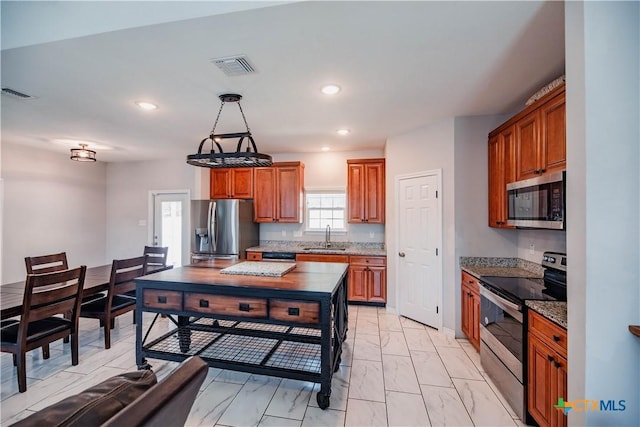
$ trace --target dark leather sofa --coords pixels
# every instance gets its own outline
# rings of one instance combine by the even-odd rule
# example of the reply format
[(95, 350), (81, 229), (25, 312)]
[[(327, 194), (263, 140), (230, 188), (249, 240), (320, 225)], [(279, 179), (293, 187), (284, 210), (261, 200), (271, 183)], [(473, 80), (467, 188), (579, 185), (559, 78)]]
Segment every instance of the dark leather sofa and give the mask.
[(95, 386), (41, 410), (12, 425), (18, 427), (32, 426), (45, 427), (85, 427), (89, 426), (118, 427), (124, 426), (131, 427), (146, 426), (171, 427), (184, 425), (200, 387), (208, 371), (208, 365), (198, 357), (189, 357), (158, 383), (155, 374), (150, 370), (124, 373), (110, 378)]

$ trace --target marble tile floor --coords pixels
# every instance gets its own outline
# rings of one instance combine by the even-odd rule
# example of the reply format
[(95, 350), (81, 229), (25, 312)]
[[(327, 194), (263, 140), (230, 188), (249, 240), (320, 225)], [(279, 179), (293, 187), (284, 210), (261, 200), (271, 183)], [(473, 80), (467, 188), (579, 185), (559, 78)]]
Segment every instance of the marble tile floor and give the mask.
[[(478, 354), (468, 341), (454, 338), (406, 318), (389, 313), (383, 308), (364, 306), (349, 306), (349, 330), (340, 369), (334, 374), (330, 407), (325, 410), (318, 409), (316, 395), (319, 385), (307, 382), (210, 368), (189, 416), (186, 426), (512, 426), (523, 425), (483, 371)], [(71, 366), (69, 345), (59, 342), (51, 347), (51, 359), (43, 360), (39, 349), (28, 353), (28, 391), (18, 394), (16, 375), (10, 353), (0, 355), (0, 425), (6, 426), (68, 396), (79, 392), (111, 376), (136, 369), (135, 358), (135, 329), (129, 314), (118, 318), (112, 334), (112, 348), (104, 351), (102, 330), (94, 319), (81, 319), (80, 350), (80, 364)], [(149, 358), (154, 370), (160, 379), (178, 364)]]

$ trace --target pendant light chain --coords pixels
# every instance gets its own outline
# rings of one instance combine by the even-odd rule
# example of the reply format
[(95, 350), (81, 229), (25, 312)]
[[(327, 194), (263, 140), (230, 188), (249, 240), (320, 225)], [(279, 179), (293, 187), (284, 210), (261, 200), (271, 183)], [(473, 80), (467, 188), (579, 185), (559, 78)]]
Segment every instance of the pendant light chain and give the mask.
[(215, 134), (215, 130), (217, 126), (219, 119), (220, 116), (225, 103), (226, 102), (222, 101), (220, 107), (214, 124), (212, 129), (210, 133), (211, 135)]
[(247, 132), (251, 132), (243, 110), (241, 105), (240, 101), (238, 101), (238, 105), (243, 119), (247, 130)]

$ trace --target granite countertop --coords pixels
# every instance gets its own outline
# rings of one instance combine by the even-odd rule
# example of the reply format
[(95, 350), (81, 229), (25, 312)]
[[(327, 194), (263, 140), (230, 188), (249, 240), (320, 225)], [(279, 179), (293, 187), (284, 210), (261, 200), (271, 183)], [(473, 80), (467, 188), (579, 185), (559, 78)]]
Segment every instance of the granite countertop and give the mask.
[(479, 279), (483, 276), (517, 277), (530, 278), (541, 278), (542, 276), (538, 273), (530, 271), (520, 267), (478, 266), (461, 266), (461, 269), (474, 276)]
[(485, 276), (518, 277), (531, 278), (542, 278), (544, 273), (543, 267), (539, 264), (517, 258), (493, 257), (460, 257), (459, 263), (462, 270), (463, 270), (479, 279)]
[[(364, 256), (386, 256), (386, 251), (380, 243), (369, 244), (367, 243), (356, 243), (334, 242), (330, 248), (324, 248), (324, 242), (302, 241), (293, 242), (269, 241), (261, 241), (259, 246), (247, 248), (247, 252), (285, 252), (302, 253), (325, 254), (363, 255)], [(314, 248), (314, 250), (305, 250), (305, 248)]]
[(528, 300), (525, 303), (527, 307), (534, 310), (565, 329), (567, 329), (567, 303), (559, 301), (550, 301)]

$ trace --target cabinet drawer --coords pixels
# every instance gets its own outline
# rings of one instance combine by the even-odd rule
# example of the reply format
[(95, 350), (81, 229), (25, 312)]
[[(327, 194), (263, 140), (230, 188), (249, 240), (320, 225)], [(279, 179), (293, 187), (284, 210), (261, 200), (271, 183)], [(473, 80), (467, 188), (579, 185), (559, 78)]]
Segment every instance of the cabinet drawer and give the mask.
[(563, 328), (554, 323), (543, 316), (533, 311), (529, 310), (528, 322), (529, 320), (528, 328), (529, 332), (537, 335), (540, 339), (565, 358), (567, 357), (567, 331)]
[(301, 323), (308, 323), (315, 324), (319, 323), (319, 302), (315, 302), (291, 300), (280, 300), (272, 299), (270, 302), (270, 318), (277, 320)]
[(172, 291), (152, 289), (143, 289), (143, 307), (157, 309), (175, 310), (182, 311), (182, 292), (178, 291)]
[(464, 271), (462, 271), (462, 282), (469, 287), (470, 290), (476, 292), (474, 293), (479, 293), (479, 280), (470, 274)]
[(260, 261), (262, 260), (262, 253), (260, 252), (247, 252), (247, 260)]
[(324, 262), (345, 263), (349, 263), (349, 256), (347, 255), (320, 254), (315, 254), (299, 253), (296, 256), (296, 261), (301, 261)]
[(350, 256), (349, 260), (351, 264), (373, 265), (378, 266), (386, 266), (386, 257), (382, 256)]
[(267, 303), (266, 299), (224, 296), (200, 293), (187, 293), (185, 295), (185, 311), (189, 311), (207, 314), (216, 314), (232, 316), (261, 318), (265, 318), (267, 314)]

